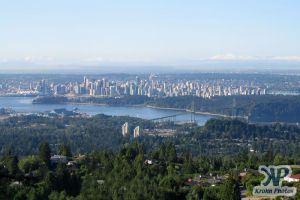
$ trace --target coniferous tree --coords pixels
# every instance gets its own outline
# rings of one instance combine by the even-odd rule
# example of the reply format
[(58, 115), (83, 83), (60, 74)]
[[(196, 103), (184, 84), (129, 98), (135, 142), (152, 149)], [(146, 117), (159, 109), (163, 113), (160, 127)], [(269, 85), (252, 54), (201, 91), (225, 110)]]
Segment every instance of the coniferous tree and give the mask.
[(62, 155), (67, 157), (71, 157), (72, 155), (71, 151), (69, 146), (62, 144), (59, 146), (58, 153), (60, 155)]
[(45, 162), (46, 166), (49, 168), (51, 164), (50, 159), (51, 155), (51, 151), (48, 143), (42, 143), (39, 147), (39, 156), (42, 161)]

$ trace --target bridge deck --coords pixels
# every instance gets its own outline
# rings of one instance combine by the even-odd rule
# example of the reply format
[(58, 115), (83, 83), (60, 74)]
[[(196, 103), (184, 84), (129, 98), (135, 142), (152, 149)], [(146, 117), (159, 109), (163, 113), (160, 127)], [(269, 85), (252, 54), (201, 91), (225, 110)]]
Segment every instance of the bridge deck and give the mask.
[(151, 121), (161, 120), (169, 118), (173, 118), (177, 116), (183, 115), (186, 113), (179, 113), (177, 114), (171, 115), (158, 118), (151, 119)]

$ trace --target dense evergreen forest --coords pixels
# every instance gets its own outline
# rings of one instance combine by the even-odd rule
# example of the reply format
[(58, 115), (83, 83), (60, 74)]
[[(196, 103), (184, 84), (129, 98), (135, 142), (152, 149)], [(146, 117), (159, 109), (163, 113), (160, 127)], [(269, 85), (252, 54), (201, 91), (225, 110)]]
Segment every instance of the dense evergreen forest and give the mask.
[(299, 127), (291, 125), (276, 124), (272, 125), (255, 125), (231, 119), (211, 119), (202, 127), (191, 124), (181, 125), (176, 125), (172, 123), (168, 123), (158, 124), (147, 120), (143, 120), (138, 118), (97, 115), (93, 117), (44, 117), (33, 115), (12, 117), (0, 122), (0, 155), (4, 155), (6, 152), (10, 151), (19, 156), (25, 156), (36, 152), (40, 143), (47, 141), (51, 147), (55, 149), (58, 144), (67, 144), (74, 153), (86, 153), (95, 150), (110, 150), (115, 151), (119, 150), (121, 146), (132, 141), (132, 137), (123, 137), (121, 127), (125, 122), (129, 123), (130, 127), (140, 126), (142, 130), (145, 129), (151, 130), (158, 129), (174, 129), (176, 134), (171, 137), (150, 136), (145, 134), (137, 140), (144, 142), (146, 150), (151, 149), (158, 148), (161, 143), (172, 141), (180, 153), (189, 151), (194, 155), (231, 155), (241, 151), (247, 151), (251, 150), (259, 152), (265, 152), (271, 149), (275, 152), (285, 155), (291, 155), (299, 151), (300, 133)]
[[(1, 147), (0, 166), (0, 199), (54, 199), (190, 199), (210, 199), (215, 200), (240, 199), (241, 194), (251, 194), (252, 188), (260, 183), (262, 176), (248, 172), (245, 177), (239, 174), (247, 169), (258, 169), (259, 165), (282, 164), (296, 165), (300, 163), (299, 143), (300, 139), (300, 129), (296, 126), (277, 124), (264, 126), (245, 123), (238, 120), (211, 119), (202, 127), (191, 124), (177, 125), (171, 123), (159, 124), (136, 118), (99, 115), (92, 117), (45, 117), (31, 115), (8, 118), (0, 122), (0, 143)], [(124, 122), (147, 129), (176, 129), (176, 135), (169, 137), (149, 136), (145, 135), (136, 139), (122, 136), (121, 126)], [(52, 159), (54, 155), (59, 155), (67, 159), (56, 161)], [(293, 182), (294, 186), (300, 189), (300, 184)]]
[[(71, 166), (61, 163), (55, 164), (50, 161), (50, 146), (46, 143), (41, 144), (37, 154), (19, 159), (15, 156), (9, 154), (1, 158), (2, 165), (0, 172), (1, 177), (0, 194), (1, 199), (65, 199), (164, 199), (198, 199), (203, 197), (206, 199), (239, 199), (239, 190), (238, 181), (235, 177), (231, 176), (223, 182), (212, 188), (204, 186), (189, 186), (186, 181), (191, 177), (194, 172), (207, 169), (200, 169), (200, 160), (196, 161), (188, 154), (181, 156), (177, 156), (175, 148), (172, 144), (167, 144), (156, 151), (146, 153), (142, 144), (135, 143), (125, 146), (117, 153), (102, 151), (98, 152), (94, 151), (84, 156), (72, 156), (65, 145), (60, 148), (64, 154), (75, 164)], [(146, 158), (156, 163), (144, 163)]]
[(122, 117), (99, 115), (92, 117), (43, 117), (35, 115), (27, 115), (29, 116), (13, 117), (0, 122), (0, 154), (3, 154), (8, 151), (12, 151), (18, 155), (22, 156), (36, 152), (40, 143), (46, 141), (53, 147), (61, 143), (68, 144), (74, 153), (82, 153), (89, 152), (96, 149), (118, 150), (121, 144), (129, 142), (130, 138), (125, 138), (122, 136), (121, 127), (123, 123), (128, 122), (132, 126), (140, 125), (145, 128), (151, 128), (155, 125), (148, 121), (136, 118)]
[(300, 115), (298, 114), (300, 111), (300, 96), (262, 95), (260, 96), (229, 96), (215, 97), (208, 99), (191, 96), (168, 97), (162, 98), (150, 98), (146, 96), (127, 96), (119, 98), (101, 98), (89, 97), (73, 98), (69, 99), (65, 97), (41, 97), (36, 99), (34, 103), (94, 103), (112, 105), (147, 105), (165, 108), (173, 108), (191, 110), (192, 105), (194, 105), (195, 111), (202, 112), (206, 112), (231, 116), (233, 115), (238, 116), (247, 116), (251, 122), (281, 122), (296, 123), (300, 122)]
[[(84, 155), (74, 155), (66, 144), (57, 146), (58, 153), (66, 158), (66, 161), (52, 162), (51, 149), (48, 143), (41, 143), (36, 154), (23, 157), (18, 157), (9, 152), (0, 158), (0, 199), (29, 200), (77, 200), (126, 199), (130, 200), (135, 199), (159, 199), (180, 200), (184, 199), (195, 200), (201, 199), (206, 200), (239, 200), (242, 193), (251, 194), (253, 186), (259, 185), (263, 177), (252, 171), (243, 176), (239, 173), (252, 168), (256, 169), (261, 164), (267, 165), (290, 164), (300, 163), (300, 154), (288, 158), (268, 152), (259, 154), (242, 152), (230, 157), (208, 156), (200, 156), (194, 157), (188, 152), (177, 154), (175, 146), (171, 143), (163, 143), (157, 150), (146, 151), (143, 143), (139, 144), (135, 140), (116, 152), (106, 151), (93, 151)], [(300, 189), (300, 183), (284, 183), (284, 185), (294, 186)], [(292, 199), (300, 199), (298, 194)]]
[(239, 120), (211, 119), (202, 127), (194, 125), (176, 125), (172, 123), (156, 124), (150, 121), (144, 120), (137, 118), (100, 115), (92, 117), (45, 117), (30, 115), (29, 116), (13, 117), (0, 122), (0, 155), (4, 155), (7, 151), (13, 151), (16, 155), (23, 156), (36, 152), (40, 143), (46, 141), (54, 148), (57, 144), (68, 144), (74, 153), (86, 153), (95, 150), (109, 150), (116, 151), (124, 144), (132, 142), (132, 137), (122, 137), (121, 127), (123, 123), (128, 122), (131, 127), (139, 126), (143, 129), (154, 130), (152, 129), (169, 128), (175, 130), (177, 134), (172, 137), (164, 137), (144, 135), (137, 140), (144, 142), (146, 149), (158, 148), (161, 143), (170, 141), (174, 143), (180, 152), (189, 151), (194, 155), (231, 155), (241, 151), (247, 151), (251, 150), (259, 152), (265, 152), (271, 149), (275, 152), (287, 155), (291, 155), (299, 151), (300, 134), (300, 130), (298, 126), (280, 124), (268, 125), (262, 125), (248, 124)]

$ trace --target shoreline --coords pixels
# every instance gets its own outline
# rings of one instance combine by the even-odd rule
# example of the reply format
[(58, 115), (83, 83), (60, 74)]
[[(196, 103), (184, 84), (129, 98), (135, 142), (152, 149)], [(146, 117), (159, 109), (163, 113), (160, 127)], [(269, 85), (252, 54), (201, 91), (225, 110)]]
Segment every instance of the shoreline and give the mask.
[(78, 105), (88, 105), (103, 106), (110, 106), (110, 105), (102, 103), (103, 104), (99, 103), (86, 103), (72, 102), (66, 102), (64, 103), (60, 103), (63, 104)]
[[(187, 109), (181, 108), (164, 107), (160, 107), (156, 106), (142, 104), (128, 105), (112, 105), (104, 103), (83, 102), (76, 102), (68, 101), (70, 102), (53, 103), (56, 104), (67, 105), (65, 104), (74, 105), (85, 105), (104, 106), (112, 106), (119, 107), (117, 106), (124, 107), (124, 106), (131, 107), (143, 107), (156, 109), (165, 110), (178, 111), (182, 112), (191, 113), (191, 111)], [(215, 117), (231, 118), (231, 116), (222, 114), (214, 113), (207, 112), (195, 111), (195, 114), (200, 115)], [(0, 94), (0, 97), (35, 97), (33, 96), (1, 96)], [(51, 105), (51, 103), (33, 103), (32, 101), (32, 104), (46, 104)]]
[[(149, 105), (139, 104), (141, 105), (120, 105), (120, 107), (126, 106), (129, 107), (143, 107), (157, 109), (164, 110), (179, 111), (184, 112), (191, 113), (191, 111), (187, 109), (178, 108), (162, 107), (155, 106)], [(81, 102), (83, 103), (75, 102), (68, 102), (64, 103), (61, 104), (81, 105), (87, 105), (104, 106), (113, 106), (108, 104), (102, 103), (97, 103)], [(232, 116), (220, 114), (215, 113), (205, 112), (196, 111), (195, 114), (200, 115), (211, 116), (216, 117), (220, 117), (229, 118)], [(115, 106), (117, 107), (116, 104)]]
[(20, 95), (22, 94), (18, 95), (17, 94), (15, 95), (4, 95), (0, 94), (0, 97), (33, 97), (31, 98), (36, 97), (39, 95)]

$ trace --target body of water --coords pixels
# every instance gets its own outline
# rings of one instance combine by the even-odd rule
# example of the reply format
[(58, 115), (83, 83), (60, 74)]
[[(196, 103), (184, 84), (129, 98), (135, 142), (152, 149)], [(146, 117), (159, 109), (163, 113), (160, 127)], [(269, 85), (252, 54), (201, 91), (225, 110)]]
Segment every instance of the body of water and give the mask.
[[(10, 108), (17, 112), (30, 113), (36, 113), (40, 112), (51, 111), (54, 109), (64, 108), (68, 110), (72, 110), (78, 108), (80, 112), (85, 113), (91, 115), (101, 114), (117, 116), (128, 116), (141, 118), (146, 119), (151, 119), (169, 116), (171, 115), (180, 114), (180, 115), (176, 117), (176, 121), (190, 121), (191, 117), (191, 113), (173, 110), (168, 110), (152, 108), (144, 107), (122, 106), (116, 106), (94, 105), (89, 105), (57, 104), (32, 104), (32, 100), (35, 98), (29, 97), (0, 97), (0, 108)], [(211, 116), (196, 114), (195, 119), (199, 125), (203, 125), (207, 120), (211, 118)]]

